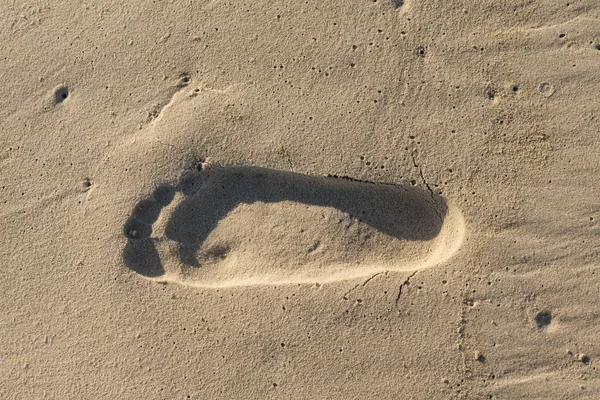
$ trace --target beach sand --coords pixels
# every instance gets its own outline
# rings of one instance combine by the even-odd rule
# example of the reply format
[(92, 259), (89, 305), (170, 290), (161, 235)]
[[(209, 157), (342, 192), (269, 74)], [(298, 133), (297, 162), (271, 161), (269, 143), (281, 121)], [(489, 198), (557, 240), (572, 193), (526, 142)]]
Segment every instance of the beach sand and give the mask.
[(595, 0), (494, 2), (490, 1), (388, 0), (230, 2), (221, 0), (27, 2), (14, 0), (1, 2), (0, 97), (1, 334), (0, 399), (600, 399), (599, 348), (600, 126), (600, 4)]

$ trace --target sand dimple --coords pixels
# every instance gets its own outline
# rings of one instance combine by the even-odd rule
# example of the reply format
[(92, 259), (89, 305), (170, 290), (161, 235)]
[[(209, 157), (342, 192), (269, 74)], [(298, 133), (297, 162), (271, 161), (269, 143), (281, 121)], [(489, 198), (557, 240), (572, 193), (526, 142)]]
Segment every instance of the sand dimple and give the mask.
[(357, 181), (345, 178), (316, 176), (248, 166), (205, 166), (195, 171), (186, 172), (175, 186), (160, 185), (152, 195), (137, 203), (122, 230), (127, 240), (123, 254), (124, 263), (130, 269), (147, 278), (205, 287), (217, 287), (259, 284), (320, 283), (355, 278), (385, 271), (414, 271), (440, 264), (451, 256), (460, 246), (464, 228), (460, 212), (446, 204), (445, 200), (415, 187)]

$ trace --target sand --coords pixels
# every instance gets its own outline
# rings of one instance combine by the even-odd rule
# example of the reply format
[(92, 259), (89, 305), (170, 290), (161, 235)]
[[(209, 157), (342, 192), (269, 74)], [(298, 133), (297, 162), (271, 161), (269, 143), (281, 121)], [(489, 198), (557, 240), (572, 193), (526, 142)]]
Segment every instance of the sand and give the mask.
[(185, 1), (8, 1), (0, 3), (0, 72), (3, 79), (0, 100), (1, 301), (0, 399), (595, 399), (600, 397), (599, 297), (600, 143), (600, 5), (596, 0), (471, 2), (391, 0), (269, 2)]

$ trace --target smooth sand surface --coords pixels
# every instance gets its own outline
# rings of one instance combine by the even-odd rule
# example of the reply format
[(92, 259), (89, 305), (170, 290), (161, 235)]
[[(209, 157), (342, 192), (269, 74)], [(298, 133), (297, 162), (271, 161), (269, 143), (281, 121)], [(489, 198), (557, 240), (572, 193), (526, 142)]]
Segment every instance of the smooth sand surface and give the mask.
[(440, 1), (436, 0), (260, 1), (0, 1), (0, 109), (1, 301), (0, 399), (600, 399), (600, 249), (600, 3), (595, 0)]

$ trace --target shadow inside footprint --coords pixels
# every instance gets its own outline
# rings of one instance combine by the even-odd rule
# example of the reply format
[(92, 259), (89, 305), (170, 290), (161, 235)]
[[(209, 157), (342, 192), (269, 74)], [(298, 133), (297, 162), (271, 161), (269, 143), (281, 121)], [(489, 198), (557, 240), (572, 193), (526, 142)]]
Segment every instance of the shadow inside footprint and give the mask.
[(149, 277), (157, 277), (163, 275), (165, 271), (163, 267), (157, 250), (151, 238), (150, 237), (134, 241), (130, 239), (126, 245), (123, 254), (123, 258), (127, 266), (136, 273)]
[(201, 246), (220, 221), (240, 204), (292, 202), (300, 204), (333, 208), (364, 224), (388, 236), (406, 241), (428, 241), (434, 239), (441, 230), (447, 210), (445, 199), (410, 185), (396, 185), (358, 181), (349, 178), (316, 176), (248, 166), (227, 167), (212, 167), (184, 174), (175, 187), (164, 185), (156, 189), (152, 196), (139, 202), (134, 208), (131, 216), (124, 225), (124, 234), (128, 239), (123, 254), (124, 262), (129, 269), (148, 277), (157, 277), (165, 272), (160, 260), (152, 233), (152, 225), (157, 219), (162, 208), (171, 202), (176, 192), (180, 192), (185, 196), (168, 218), (165, 228), (166, 238), (176, 243), (177, 255), (183, 264), (194, 267), (202, 267), (195, 256)]

